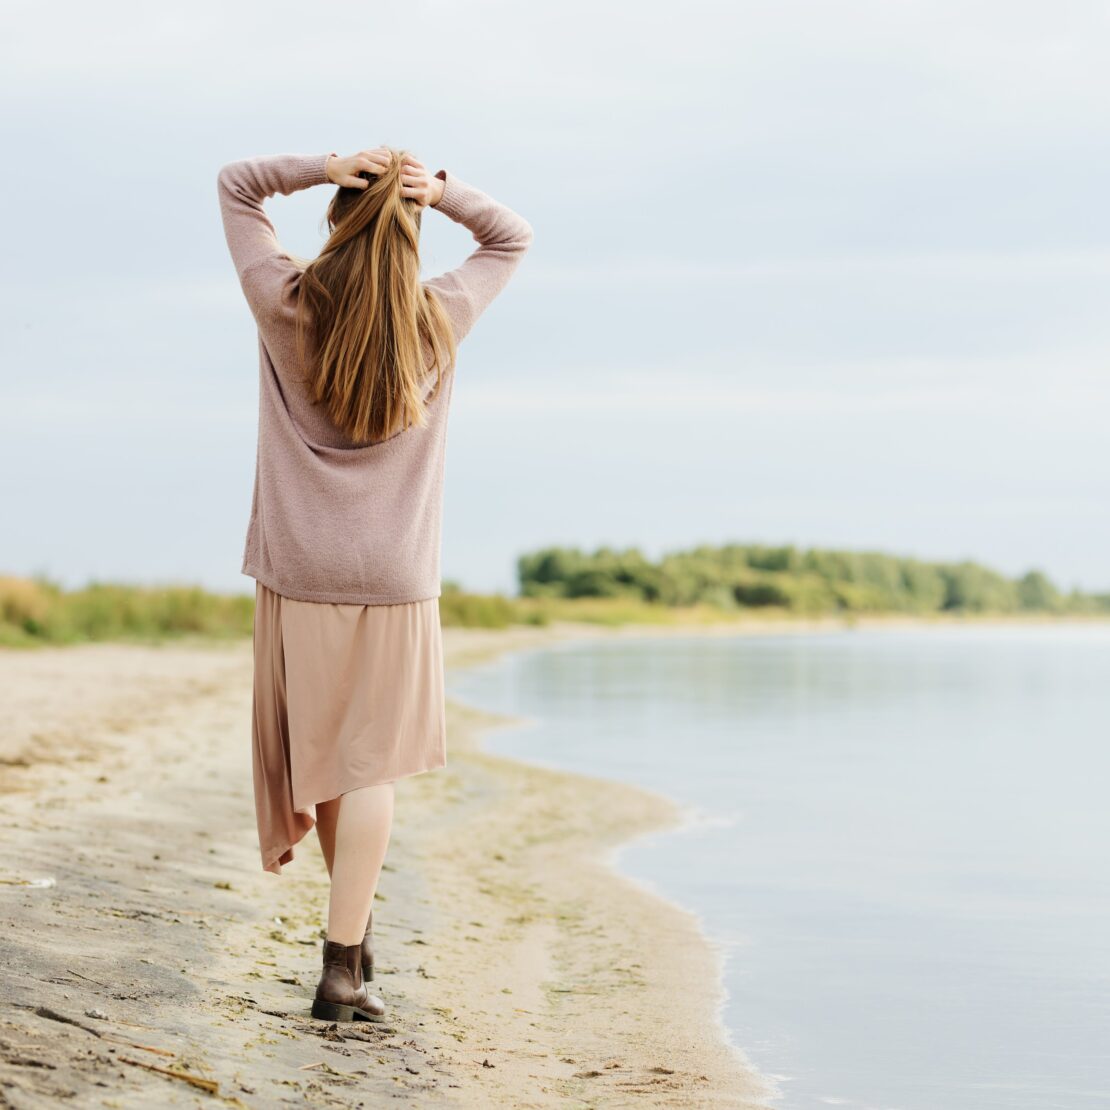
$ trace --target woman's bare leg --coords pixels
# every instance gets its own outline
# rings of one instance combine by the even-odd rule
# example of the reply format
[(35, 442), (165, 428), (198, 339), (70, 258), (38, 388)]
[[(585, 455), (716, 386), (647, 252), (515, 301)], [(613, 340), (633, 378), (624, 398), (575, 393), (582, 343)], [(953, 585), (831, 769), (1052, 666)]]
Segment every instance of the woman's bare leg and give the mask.
[(327, 935), (328, 939), (348, 946), (362, 943), (390, 837), (394, 804), (394, 782), (352, 790), (340, 797), (335, 829)]

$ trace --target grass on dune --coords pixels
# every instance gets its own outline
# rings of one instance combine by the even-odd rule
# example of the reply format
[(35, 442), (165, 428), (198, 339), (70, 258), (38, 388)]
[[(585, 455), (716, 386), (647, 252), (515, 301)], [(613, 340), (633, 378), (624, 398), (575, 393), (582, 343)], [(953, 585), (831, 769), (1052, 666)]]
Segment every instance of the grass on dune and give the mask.
[(250, 636), (253, 625), (253, 598), (247, 595), (228, 595), (213, 593), (196, 586), (180, 585), (145, 587), (95, 582), (79, 589), (67, 590), (45, 578), (0, 577), (0, 645), (29, 646), (40, 643), (60, 644), (110, 640), (154, 641), (189, 635), (224, 638)]

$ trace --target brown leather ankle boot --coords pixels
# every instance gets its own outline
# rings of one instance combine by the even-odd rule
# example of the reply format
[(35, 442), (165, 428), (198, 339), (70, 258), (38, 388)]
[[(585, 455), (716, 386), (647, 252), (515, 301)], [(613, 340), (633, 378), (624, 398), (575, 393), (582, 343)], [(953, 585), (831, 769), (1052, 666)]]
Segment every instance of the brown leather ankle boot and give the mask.
[(322, 1020), (337, 1022), (360, 1021), (384, 1021), (385, 1005), (381, 998), (369, 993), (363, 981), (361, 961), (362, 944), (347, 945), (325, 939), (323, 947), (323, 969), (311, 1010), (312, 1016)]
[(368, 918), (366, 930), (361, 946), (361, 953), (362, 973), (364, 982), (372, 982), (374, 978), (374, 959), (372, 929), (372, 908)]

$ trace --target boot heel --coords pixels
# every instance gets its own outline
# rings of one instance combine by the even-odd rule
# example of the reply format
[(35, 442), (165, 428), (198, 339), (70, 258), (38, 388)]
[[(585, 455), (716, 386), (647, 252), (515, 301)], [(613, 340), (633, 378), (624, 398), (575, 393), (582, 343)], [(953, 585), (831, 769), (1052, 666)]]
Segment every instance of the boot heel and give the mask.
[(354, 1013), (355, 1007), (333, 1003), (318, 999), (314, 999), (311, 1012), (313, 1017), (322, 1020), (334, 1022), (351, 1022), (355, 1020)]

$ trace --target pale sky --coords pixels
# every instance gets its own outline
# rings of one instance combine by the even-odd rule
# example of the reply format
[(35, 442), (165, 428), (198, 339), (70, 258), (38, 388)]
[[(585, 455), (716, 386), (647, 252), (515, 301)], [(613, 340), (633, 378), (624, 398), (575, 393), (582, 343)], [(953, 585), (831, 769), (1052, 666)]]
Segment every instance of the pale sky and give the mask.
[[(45, 572), (73, 586), (93, 578), (253, 590), (239, 571), (253, 480), (258, 393), (256, 333), (224, 244), (214, 181), (221, 164), (248, 155), (401, 146), (491, 193), (530, 220), (536, 239), (516, 276), (461, 346), (448, 435), (442, 574), (471, 588), (515, 590), (515, 556), (545, 544), (640, 546), (651, 556), (700, 543), (761, 542), (877, 549), (941, 559), (975, 558), (1013, 574), (1038, 565), (1063, 585), (1110, 590), (1110, 453), (1105, 445), (1110, 387), (1110, 15), (1104, 4), (897, 0), (745, 3), (455, 3), (99, 5), (7, 3), (0, 43), (6, 256), (0, 372), (0, 573)], [(283, 245), (298, 254), (315, 254), (330, 186), (269, 202)], [(456, 266), (474, 245), (467, 231), (431, 212), (423, 224), (426, 274)]]

